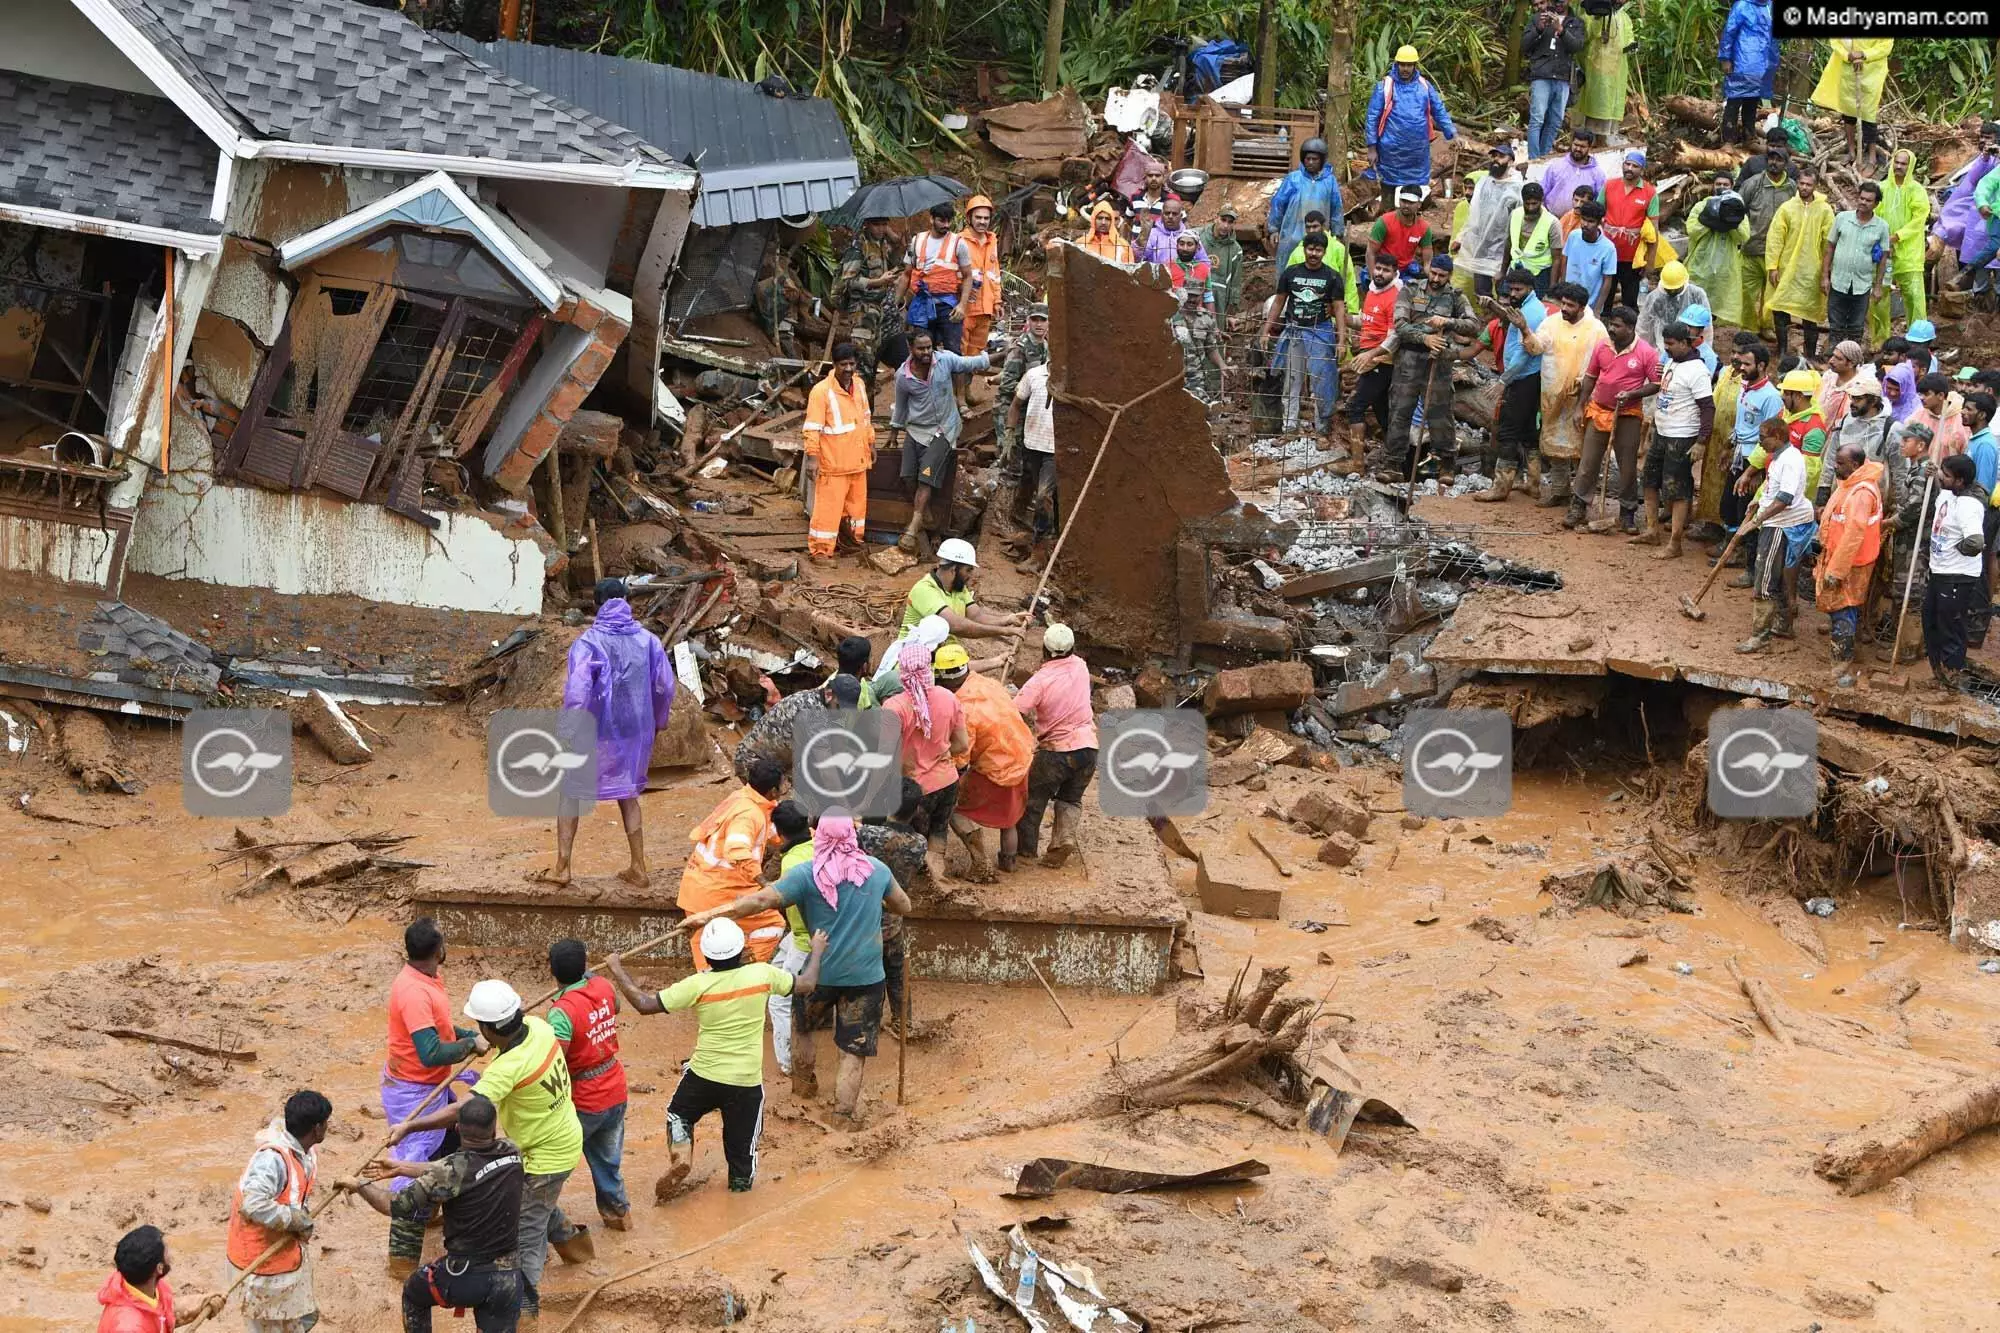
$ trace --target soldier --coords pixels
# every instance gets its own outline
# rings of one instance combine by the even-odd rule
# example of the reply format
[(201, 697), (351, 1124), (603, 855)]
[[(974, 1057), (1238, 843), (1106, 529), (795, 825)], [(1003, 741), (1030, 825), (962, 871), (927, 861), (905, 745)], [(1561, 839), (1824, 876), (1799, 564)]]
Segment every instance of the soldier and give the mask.
[(1423, 282), (1406, 282), (1396, 302), (1392, 329), (1398, 348), (1391, 390), (1390, 423), (1378, 480), (1392, 482), (1409, 480), (1412, 422), (1419, 399), (1423, 400), (1432, 453), (1436, 456), (1440, 489), (1449, 485), (1456, 471), (1456, 443), (1451, 366), (1462, 354), (1461, 341), (1477, 337), (1481, 328), (1464, 293), (1450, 284), (1453, 264), (1449, 255), (1434, 255)]
[(1216, 220), (1200, 229), (1198, 236), (1209, 257), (1210, 267), (1210, 292), (1218, 326), (1226, 330), (1229, 318), (1241, 305), (1245, 260), (1243, 247), (1235, 232), (1238, 215), (1234, 205), (1223, 204)]
[[(1015, 391), (1027, 371), (1048, 361), (1048, 307), (1044, 302), (1030, 306), (1023, 334), (1009, 351), (1003, 364), (995, 401), (1005, 407), (1013, 402)], [(1011, 423), (1003, 423), (1001, 444), (1004, 464), (1009, 475), (1018, 475), (1020, 466), (1019, 443)]]
[(842, 307), (852, 321), (849, 340), (855, 345), (859, 371), (872, 399), (875, 391), (876, 360), (886, 318), (886, 307), (902, 271), (890, 263), (895, 243), (890, 234), (887, 219), (867, 218), (843, 255), (839, 286)]
[(1186, 389), (1203, 402), (1212, 405), (1220, 401), (1223, 360), (1222, 341), (1213, 315), (1208, 308), (1202, 286), (1192, 280), (1179, 289), (1180, 305), (1170, 319), (1170, 325), (1182, 352)]
[(795, 331), (795, 313), (799, 307), (810, 303), (811, 297), (796, 281), (784, 252), (781, 247), (773, 253), (766, 267), (766, 274), (757, 284), (755, 290), (756, 308), (760, 324), (777, 345), (781, 356), (797, 359), (799, 354)]

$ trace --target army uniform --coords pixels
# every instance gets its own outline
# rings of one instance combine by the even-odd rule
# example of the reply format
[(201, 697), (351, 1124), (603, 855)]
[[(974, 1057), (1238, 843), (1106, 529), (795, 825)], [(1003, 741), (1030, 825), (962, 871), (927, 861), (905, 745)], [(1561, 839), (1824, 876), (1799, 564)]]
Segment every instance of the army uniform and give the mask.
[[(1210, 289), (1214, 302), (1218, 325), (1226, 325), (1228, 318), (1241, 304), (1245, 265), (1245, 254), (1241, 242), (1233, 235), (1225, 241), (1216, 236), (1213, 223), (1197, 232), (1210, 263)], [(1234, 211), (1229, 211), (1227, 215), (1234, 219)], [(1350, 293), (1350, 299), (1359, 299)]]
[(1221, 338), (1215, 317), (1198, 295), (1192, 293), (1170, 320), (1170, 325), (1180, 346), (1187, 390), (1205, 402), (1212, 404), (1220, 401), (1220, 372), (1214, 361), (1214, 354), (1221, 346)]
[[(1017, 471), (1019, 442), (1005, 423), (1006, 405), (1011, 404), (1020, 382), (1029, 370), (1049, 360), (1047, 341), (1024, 331), (1006, 355), (999, 380), (995, 401), (998, 406), (995, 416), (1001, 420), (1003, 455)], [(1033, 313), (1046, 317), (1046, 306), (1035, 305)]]
[[(1413, 418), (1419, 398), (1423, 400), (1431, 449), (1441, 475), (1456, 472), (1456, 425), (1453, 414), (1452, 365), (1463, 356), (1463, 341), (1478, 337), (1479, 324), (1463, 291), (1448, 285), (1434, 292), (1425, 281), (1405, 282), (1394, 309), (1393, 330), (1398, 346), (1391, 388), (1390, 422), (1384, 446), (1386, 470), (1407, 474)], [(1432, 333), (1443, 333), (1448, 341), (1445, 353), (1432, 354), (1422, 339)], [(1448, 321), (1443, 329), (1431, 329), (1427, 320), (1438, 315)]]
[(760, 324), (776, 343), (782, 356), (795, 359), (799, 356), (794, 315), (788, 289), (792, 284), (788, 268), (781, 265), (777, 275), (759, 281), (755, 288), (756, 309)]
[(504, 1137), (479, 1150), (464, 1147), (430, 1164), (428, 1172), (393, 1197), (391, 1220), (405, 1224), (426, 1214), (434, 1203), (443, 1207), (444, 1254), (408, 1277), (402, 1292), (403, 1328), (409, 1333), (431, 1330), (434, 1308), (471, 1309), (478, 1333), (495, 1333), (516, 1328), (522, 1302), (521, 1279), (516, 1259), (518, 1219), (525, 1179), (519, 1149)]
[(871, 289), (865, 285), (867, 280), (880, 278), (891, 271), (890, 256), (893, 239), (873, 240), (864, 231), (856, 235), (843, 256), (839, 279), (842, 307), (851, 316), (852, 324), (848, 337), (857, 350), (857, 369), (873, 395), (875, 385), (876, 359), (892, 285)]

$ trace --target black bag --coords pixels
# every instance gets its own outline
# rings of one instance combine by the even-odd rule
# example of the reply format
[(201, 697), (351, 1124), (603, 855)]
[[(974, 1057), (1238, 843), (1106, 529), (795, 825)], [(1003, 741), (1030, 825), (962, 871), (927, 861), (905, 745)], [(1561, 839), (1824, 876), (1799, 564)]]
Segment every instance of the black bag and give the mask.
[(1621, 7), (1625, 0), (1582, 0), (1581, 8), (1589, 17), (1600, 18), (1607, 17)]
[(1711, 198), (1704, 203), (1699, 216), (1703, 226), (1712, 232), (1721, 233), (1733, 232), (1747, 217), (1747, 206), (1740, 196), (1731, 194), (1723, 197)]

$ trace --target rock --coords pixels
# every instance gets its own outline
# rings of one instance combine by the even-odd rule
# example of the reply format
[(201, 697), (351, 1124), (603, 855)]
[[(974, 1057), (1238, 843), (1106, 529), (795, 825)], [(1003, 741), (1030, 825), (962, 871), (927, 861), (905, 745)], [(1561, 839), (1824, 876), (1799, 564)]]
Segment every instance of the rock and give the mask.
[(1862, 1289), (1840, 1286), (1827, 1282), (1817, 1282), (1807, 1286), (1804, 1293), (1805, 1303), (1818, 1312), (1833, 1318), (1856, 1319), (1870, 1317), (1876, 1308), (1874, 1295)]
[(1172, 682), (1163, 669), (1153, 664), (1148, 664), (1133, 678), (1132, 687), (1139, 707), (1150, 708), (1161, 708), (1170, 706), (1176, 699), (1177, 692)]
[(1294, 801), (1290, 814), (1293, 820), (1321, 833), (1342, 832), (1357, 840), (1365, 836), (1370, 820), (1367, 810), (1356, 800), (1337, 790), (1313, 789), (1302, 794)]
[(292, 716), (305, 726), (331, 758), (343, 765), (361, 764), (373, 760), (374, 754), (358, 727), (347, 715), (338, 702), (323, 690), (313, 689), (292, 705)]
[(899, 575), (917, 563), (914, 557), (893, 546), (878, 546), (870, 550), (865, 558), (866, 562), (879, 573), (892, 577)]
[(1334, 716), (1343, 716), (1430, 697), (1436, 693), (1435, 670), (1428, 664), (1413, 667), (1404, 657), (1391, 658), (1388, 669), (1378, 681), (1366, 683), (1352, 681), (1341, 684), (1336, 691), (1329, 710)]
[(594, 410), (585, 409), (573, 412), (558, 438), (558, 448), (565, 452), (585, 455), (597, 459), (610, 459), (617, 450), (624, 427), (624, 420), (616, 415)]
[(1462, 1292), (1471, 1274), (1466, 1270), (1445, 1260), (1418, 1256), (1375, 1255), (1369, 1263), (1375, 1276), (1384, 1281), (1397, 1280), (1449, 1293)]
[(1129, 684), (1119, 684), (1105, 687), (1097, 693), (1096, 707), (1098, 712), (1136, 709), (1138, 705), (1134, 688)]
[(683, 688), (676, 690), (667, 727), (656, 732), (648, 768), (697, 768), (707, 765), (713, 749), (702, 714), (702, 709), (690, 690)]
[(1307, 748), (1305, 740), (1290, 733), (1259, 725), (1239, 746), (1233, 755), (1252, 757), (1265, 764), (1290, 764), (1303, 766)]
[(1197, 865), (1197, 889), (1203, 910), (1217, 915), (1274, 920), (1281, 917), (1282, 890), (1263, 886), (1258, 882), (1267, 879), (1274, 873), (1269, 861), (1260, 856), (1254, 858), (1224, 852), (1204, 851)]
[(1291, 711), (1313, 696), (1315, 682), (1310, 666), (1298, 661), (1281, 661), (1222, 671), (1212, 678), (1203, 697), (1202, 708), (1207, 715), (1214, 717), (1266, 710)]
[(1268, 780), (1260, 773), (1250, 777), (1243, 784), (1246, 790), (1254, 792), (1261, 792), (1268, 789)]
[(23, 1199), (23, 1206), (32, 1212), (44, 1215), (50, 1214), (53, 1209), (53, 1202), (47, 1195), (29, 1195)]
[(1343, 868), (1351, 864), (1359, 853), (1360, 845), (1356, 837), (1336, 829), (1320, 846), (1317, 855), (1317, 861), (1338, 868)]
[(1481, 914), (1466, 924), (1468, 929), (1493, 942), (1508, 943), (1516, 942), (1517, 937), (1514, 931), (1498, 918), (1487, 914)]
[(1401, 817), (1400, 824), (1404, 830), (1417, 830), (1422, 828), (1425, 822), (1423, 816), (1407, 813)]

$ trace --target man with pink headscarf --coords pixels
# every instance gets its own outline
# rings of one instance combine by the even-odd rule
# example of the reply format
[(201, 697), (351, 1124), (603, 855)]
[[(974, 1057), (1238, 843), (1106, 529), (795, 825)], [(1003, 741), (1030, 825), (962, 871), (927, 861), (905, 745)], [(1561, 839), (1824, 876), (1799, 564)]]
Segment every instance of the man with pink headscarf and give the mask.
[(927, 860), (933, 880), (942, 884), (946, 878), (945, 858), (953, 813), (957, 804), (959, 773), (952, 756), (969, 750), (969, 739), (962, 709), (952, 692), (934, 683), (933, 650), (913, 638), (902, 643), (897, 662), (897, 675), (903, 689), (880, 705), (899, 719), (901, 727), (901, 765), (903, 774), (916, 780), (924, 793), (922, 809), (928, 818), (916, 821), (925, 830), (928, 843)]
[(734, 918), (791, 906), (798, 906), (810, 932), (825, 935), (818, 984), (797, 1012), (792, 1078), (794, 1095), (806, 1101), (818, 1097), (814, 1033), (831, 1025), (840, 1055), (835, 1087), (836, 1112), (851, 1122), (858, 1116), (865, 1060), (875, 1055), (882, 1018), (886, 976), (882, 953), (883, 911), (902, 917), (913, 909), (909, 897), (884, 864), (860, 850), (852, 817), (835, 807), (822, 814), (814, 831), (812, 859), (786, 872), (772, 885), (686, 919), (691, 932), (718, 917)]

